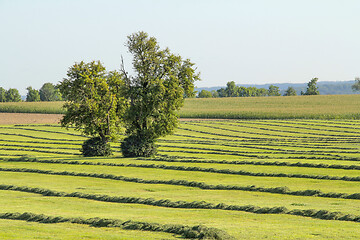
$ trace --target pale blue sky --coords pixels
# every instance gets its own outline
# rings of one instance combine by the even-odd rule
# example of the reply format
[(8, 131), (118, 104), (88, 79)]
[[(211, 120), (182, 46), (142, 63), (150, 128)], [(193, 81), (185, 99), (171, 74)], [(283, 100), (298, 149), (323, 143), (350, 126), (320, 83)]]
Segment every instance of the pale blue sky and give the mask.
[(131, 59), (124, 46), (127, 35), (139, 31), (145, 31), (158, 39), (161, 47), (169, 47), (171, 51), (195, 62), (201, 74), (202, 81), (197, 83), (198, 87), (224, 86), (228, 81), (234, 81), (238, 84), (286, 83), (296, 83), (307, 82), (314, 77), (318, 77), (320, 81), (340, 81), (351, 80), (360, 75), (360, 0), (172, 0), (132, 0), (126, 1), (114, 0), (0, 0), (0, 86), (7, 88), (14, 87), (19, 89), (22, 94), (26, 93), (25, 87), (30, 86), (38, 89), (46, 82), (59, 83), (66, 75), (67, 69), (75, 62), (82, 61), (101, 60), (108, 70), (119, 69), (120, 57), (124, 56), (126, 65), (129, 70)]

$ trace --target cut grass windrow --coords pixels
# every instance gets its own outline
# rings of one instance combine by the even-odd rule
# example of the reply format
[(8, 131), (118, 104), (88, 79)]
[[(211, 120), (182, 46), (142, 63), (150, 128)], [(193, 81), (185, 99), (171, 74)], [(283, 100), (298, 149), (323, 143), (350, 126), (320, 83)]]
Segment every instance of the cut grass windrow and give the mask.
[[(331, 155), (326, 153), (353, 153), (357, 154), (359, 152), (357, 148), (335, 148), (338, 150), (328, 150), (324, 151), (314, 150), (301, 150), (303, 151), (296, 150), (279, 148), (279, 146), (284, 147), (294, 147), (292, 148), (300, 147), (324, 149), (324, 147), (317, 147), (302, 145), (302, 146), (286, 144), (268, 144), (267, 143), (267, 147), (264, 147), (264, 144), (243, 144), (245, 143), (239, 144), (232, 144), (226, 143), (226, 141), (222, 142), (212, 141), (207, 141), (187, 140), (163, 140), (161, 139), (157, 142), (168, 143), (193, 144), (204, 145), (221, 146), (241, 148), (245, 148), (261, 150), (272, 151), (276, 151), (284, 153), (313, 154)], [(272, 148), (268, 146), (275, 146), (278, 148)], [(332, 149), (332, 147), (327, 147), (327, 149)], [(269, 152), (264, 152), (267, 153)]]
[[(31, 144), (41, 144), (58, 145), (68, 145), (81, 146), (81, 143), (66, 143), (52, 142), (54, 141), (48, 142), (34, 141), (18, 140), (12, 140), (4, 139), (0, 139), (1, 142), (14, 143)], [(40, 147), (38, 146), (37, 146), (35, 147)], [(21, 147), (23, 147), (22, 145)]]
[(198, 225), (198, 226), (175, 225), (169, 224), (164, 225), (162, 224), (144, 222), (136, 221), (131, 220), (123, 221), (117, 219), (97, 218), (91, 218), (87, 219), (81, 218), (71, 218), (59, 216), (52, 216), (40, 214), (26, 212), (24, 213), (0, 213), (0, 219), (15, 220), (19, 220), (31, 222), (46, 223), (46, 224), (63, 223), (67, 222), (68, 223), (81, 224), (88, 225), (94, 227), (117, 227), (126, 230), (137, 230), (172, 233), (189, 239), (219, 239), (217, 240), (226, 239), (234, 239), (229, 235), (225, 231), (214, 228), (209, 228), (205, 226)]
[(81, 137), (87, 137), (81, 134), (78, 134), (66, 132), (57, 131), (40, 129), (32, 128), (27, 128), (20, 126), (22, 127), (15, 127), (7, 126), (5, 127), (0, 127), (0, 129), (5, 129), (20, 130), (33, 131), (46, 133), (59, 134), (72, 136)]
[(79, 153), (68, 152), (52, 151), (43, 150), (32, 148), (34, 149), (25, 148), (27, 149), (21, 148), (0, 148), (0, 150), (13, 151), (26, 151), (42, 153), (60, 154), (63, 155), (82, 155)]
[[(253, 155), (255, 154), (261, 154), (278, 155), (282, 155), (286, 154), (291, 155), (313, 155), (326, 156), (339, 159), (343, 159), (343, 156), (335, 154), (331, 154), (331, 151), (328, 152), (330, 153), (326, 153), (318, 151), (307, 151), (285, 150), (281, 150), (279, 149), (276, 153), (274, 149), (273, 152), (264, 152), (260, 151), (256, 152), (248, 151), (239, 151), (222, 149), (218, 148), (196, 147), (185, 146), (175, 145), (170, 145), (162, 144), (161, 147), (173, 148), (190, 149), (206, 151), (218, 152), (220, 153), (233, 155), (246, 156), (255, 156), (259, 158), (264, 155), (257, 156), (259, 155)], [(223, 146), (227, 146), (232, 147), (234, 146), (224, 144)], [(273, 149), (267, 149), (266, 150), (270, 151)], [(352, 153), (359, 153), (357, 152), (349, 152)]]
[[(247, 131), (243, 131), (237, 130), (221, 127), (210, 125), (212, 126), (199, 123), (185, 123), (185, 124), (204, 127), (210, 128), (218, 130), (227, 131), (237, 133), (255, 135), (268, 136), (275, 137), (273, 136), (280, 137), (302, 138), (318, 138), (312, 135), (314, 135), (318, 136), (333, 137), (340, 138), (349, 137), (349, 138), (353, 137), (357, 137), (356, 135), (337, 135), (333, 134), (315, 133), (305, 133), (294, 131), (275, 129), (266, 128), (262, 127), (248, 126), (244, 126), (242, 125), (241, 127), (260, 130), (268, 132), (286, 133), (293, 134), (311, 135), (309, 136), (281, 135), (272, 133), (268, 133), (260, 132), (262, 133)], [(226, 124), (217, 122), (216, 124), (228, 126), (235, 126), (237, 125), (231, 124)], [(350, 132), (352, 133), (354, 134), (354, 132)]]
[[(47, 160), (43, 160), (42, 163), (60, 164), (83, 165), (99, 165), (124, 167), (147, 168), (160, 169), (182, 171), (190, 171), (210, 173), (214, 173), (236, 175), (248, 176), (261, 177), (275, 177), (298, 178), (312, 179), (325, 180), (334, 180), (349, 181), (354, 182), (360, 181), (360, 176), (353, 177), (343, 176), (316, 175), (302, 174), (275, 173), (251, 172), (242, 170), (220, 169), (197, 167), (176, 166), (170, 165), (142, 164), (128, 164), (116, 163), (118, 164), (110, 163), (97, 163), (87, 162), (69, 161)], [(0, 171), (6, 171), (10, 168), (0, 168)], [(35, 169), (31, 169), (21, 168), (25, 171), (31, 171)], [(58, 173), (63, 173), (61, 172), (55, 172)]]
[[(279, 166), (296, 167), (333, 169), (352, 170), (360, 170), (360, 165), (351, 165), (329, 164), (319, 164), (309, 163), (295, 162), (297, 163), (284, 162), (250, 161), (244, 160), (238, 161), (216, 160), (211, 160), (183, 159), (173, 158), (167, 157), (169, 158), (134, 158), (133, 161), (152, 161), (161, 162), (194, 163), (208, 163), (215, 164), (238, 165), (249, 165), (272, 166)], [(61, 164), (82, 165), (99, 165), (108, 166), (131, 167), (159, 168), (166, 169), (171, 169), (180, 167), (182, 166), (153, 165), (155, 164), (129, 164), (115, 163), (93, 162), (67, 161), (69, 160), (40, 160), (35, 158), (21, 157), (19, 158), (0, 158), (1, 161), (14, 162), (26, 162), (49, 163)], [(197, 169), (199, 167), (183, 167), (186, 168), (193, 168)], [(211, 168), (199, 168), (200, 170), (203, 169), (213, 169)], [(203, 172), (209, 172), (208, 170)]]
[[(356, 134), (357, 132), (352, 131), (328, 129), (330, 127), (339, 129), (343, 129), (360, 130), (360, 128), (341, 126), (338, 125), (336, 126), (322, 124), (318, 124), (314, 125), (298, 123), (296, 125), (296, 121), (287, 124), (292, 124), (290, 125), (286, 125), (276, 124), (271, 122), (259, 121), (254, 122), (248, 121), (245, 122), (247, 124), (268, 126), (286, 128), (292, 128), (305, 130), (320, 131), (332, 132), (345, 133), (349, 133)], [(220, 123), (220, 124), (232, 126), (240, 126), (235, 124), (230, 123), (224, 124), (225, 123)], [(316, 126), (317, 128), (306, 127), (304, 126), (298, 126), (301, 125)], [(235, 121), (235, 123), (244, 124), (244, 122), (245, 121)], [(265, 130), (278, 131), (278, 129), (274, 130), (275, 129), (267, 129)], [(318, 127), (324, 127), (327, 129), (322, 129)], [(284, 123), (286, 124), (287, 123), (283, 121), (280, 123)], [(300, 133), (298, 132), (297, 132), (295, 133)]]
[(9, 133), (0, 133), (0, 135), (11, 136), (23, 137), (35, 139), (39, 139), (51, 141), (55, 141), (70, 142), (68, 141), (77, 142), (83, 142), (83, 140), (67, 139), (57, 139), (42, 137), (30, 135), (21, 134)]
[(234, 152), (230, 152), (208, 151), (201, 152), (197, 151), (176, 150), (166, 149), (159, 149), (160, 154), (161, 153), (185, 153), (194, 154), (199, 155), (197, 154), (208, 155), (224, 155), (235, 156), (252, 158), (263, 159), (297, 159), (318, 160), (335, 160), (356, 161), (360, 161), (360, 158), (356, 157), (339, 156), (331, 157), (333, 158), (328, 157), (306, 156), (284, 156), (286, 157), (280, 156), (259, 155), (249, 154), (242, 154)]
[[(256, 141), (277, 141), (285, 139), (290, 142), (291, 141), (312, 142), (316, 141), (317, 142), (325, 141), (326, 142), (331, 142), (358, 143), (359, 139), (355, 136), (351, 137), (353, 138), (343, 137), (332, 138), (330, 137), (307, 137), (287, 136), (279, 135), (279, 138), (259, 137), (252, 137), (240, 135), (234, 135), (215, 133), (192, 129), (191, 128), (179, 127), (179, 129), (186, 130), (186, 131), (198, 133), (206, 135), (224, 137), (236, 139), (244, 139)], [(269, 134), (260, 134), (258, 135), (264, 135), (275, 136), (277, 135)]]
[[(249, 145), (259, 145), (263, 146), (265, 144), (260, 142), (262, 141), (260, 140), (265, 140), (266, 141), (266, 145), (271, 146), (276, 146), (297, 147), (307, 147), (325, 149), (341, 149), (339, 150), (347, 149), (352, 150), (356, 150), (359, 148), (351, 147), (340, 147), (331, 145), (324, 143), (309, 141), (304, 140), (298, 141), (294, 141), (291, 139), (286, 139), (287, 144), (274, 139), (257, 139), (253, 140), (237, 139), (233, 139), (217, 138), (209, 137), (197, 136), (182, 134), (176, 133), (178, 134), (174, 134), (174, 136), (185, 138), (186, 139), (181, 141), (200, 141), (198, 140), (191, 140), (194, 139), (199, 139), (206, 140), (206, 142), (210, 141), (215, 142), (224, 142), (239, 143)], [(337, 141), (336, 143), (359, 143), (360, 141), (360, 140), (354, 141), (350, 141), (342, 142)]]
[(286, 187), (272, 187), (274, 188), (257, 187), (253, 185), (249, 186), (221, 185), (215, 185), (207, 184), (203, 182), (190, 181), (184, 180), (147, 180), (139, 178), (134, 178), (122, 176), (117, 176), (110, 174), (87, 173), (71, 172), (65, 171), (61, 172), (57, 172), (49, 170), (30, 169), (22, 168), (0, 168), (0, 171), (9, 172), (15, 172), (22, 173), (20, 172), (31, 173), (44, 174), (64, 176), (87, 177), (105, 179), (109, 179), (119, 181), (138, 183), (147, 184), (160, 184), (180, 186), (191, 187), (203, 189), (208, 190), (237, 190), (244, 191), (263, 192), (270, 193), (291, 195), (298, 196), (311, 196), (331, 198), (358, 199), (360, 199), (360, 193), (347, 194), (345, 193), (324, 193), (319, 190), (306, 190), (292, 191)]
[(0, 190), (7, 190), (16, 191), (39, 194), (44, 196), (65, 197), (71, 197), (92, 200), (106, 202), (119, 203), (140, 204), (154, 206), (173, 208), (198, 209), (212, 209), (234, 211), (241, 211), (259, 214), (287, 214), (326, 220), (334, 220), (347, 221), (360, 222), (360, 216), (353, 215), (336, 212), (332, 212), (325, 210), (321, 210), (307, 209), (303, 210), (297, 209), (289, 210), (285, 207), (261, 207), (250, 205), (241, 206), (237, 205), (229, 205), (222, 203), (215, 204), (204, 201), (196, 201), (192, 202), (180, 201), (172, 201), (168, 199), (164, 199), (156, 200), (151, 198), (128, 197), (81, 193), (77, 192), (69, 193), (55, 191), (48, 189), (25, 187), (20, 187), (12, 185), (0, 185)]

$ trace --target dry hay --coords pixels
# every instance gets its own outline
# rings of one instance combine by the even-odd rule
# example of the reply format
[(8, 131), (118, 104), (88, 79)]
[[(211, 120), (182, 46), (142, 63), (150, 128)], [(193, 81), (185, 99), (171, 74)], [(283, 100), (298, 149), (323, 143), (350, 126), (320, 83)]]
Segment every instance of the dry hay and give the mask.
[(63, 115), (61, 114), (43, 114), (23, 113), (0, 113), (0, 124), (4, 125), (9, 124), (55, 124), (59, 123), (60, 120)]

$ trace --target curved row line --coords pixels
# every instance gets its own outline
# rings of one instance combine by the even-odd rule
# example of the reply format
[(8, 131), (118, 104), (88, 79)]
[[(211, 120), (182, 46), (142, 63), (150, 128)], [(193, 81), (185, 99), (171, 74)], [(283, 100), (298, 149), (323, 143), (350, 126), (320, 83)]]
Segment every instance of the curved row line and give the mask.
[[(185, 140), (160, 140), (157, 142), (170, 143), (189, 144), (189, 143), (193, 144), (208, 145), (223, 147), (222, 146), (238, 148), (244, 148), (255, 149), (271, 151), (275, 151), (293, 154), (295, 153), (304, 154), (304, 153), (315, 154), (319, 153), (319, 155), (330, 155), (330, 153), (353, 153), (358, 154), (359, 150), (354, 148), (350, 150), (345, 151), (333, 150), (322, 151), (316, 150), (304, 150), (300, 151), (300, 150), (289, 149), (277, 148), (264, 147), (263, 148), (264, 144), (258, 144), (261, 146), (247, 145), (237, 145), (225, 143), (224, 142), (220, 143), (213, 142), (207, 141)], [(311, 148), (310, 146), (307, 148)]]
[[(313, 142), (314, 141), (320, 141), (333, 142), (337, 143), (341, 140), (345, 143), (356, 143), (360, 142), (359, 138), (353, 139), (355, 138), (339, 138), (341, 137), (335, 138), (326, 138), (306, 137), (296, 137), (280, 136), (285, 139), (281, 139), (282, 140), (286, 139), (286, 141), (303, 141), (301, 142), (309, 141)], [(232, 138), (239, 139), (251, 139), (255, 141), (279, 141), (280, 139), (278, 138), (265, 138), (267, 137), (261, 138), (245, 136), (239, 136), (216, 133), (212, 133), (198, 130), (196, 130), (189, 128), (179, 127), (179, 129), (185, 130), (187, 131), (199, 133), (207, 135), (219, 136)], [(276, 135), (269, 134), (267, 135), (274, 136)], [(262, 134), (260, 135), (264, 135), (266, 134)]]
[(94, 227), (117, 227), (126, 230), (136, 230), (171, 233), (181, 236), (185, 238), (198, 239), (217, 239), (221, 240), (230, 239), (234, 239), (229, 235), (225, 231), (214, 228), (210, 228), (200, 225), (191, 227), (185, 225), (161, 224), (144, 222), (136, 221), (131, 220), (123, 221), (117, 219), (97, 218), (91, 218), (87, 219), (76, 217), (78, 218), (71, 218), (59, 216), (51, 216), (40, 214), (36, 214), (27, 212), (23, 213), (0, 213), (0, 219), (15, 220), (21, 220), (29, 222), (34, 222), (50, 224), (51, 223), (62, 223), (66, 222), (70, 223), (88, 225)]
[(13, 148), (0, 148), (0, 150), (11, 151), (18, 151), (31, 152), (48, 153), (56, 154), (73, 155), (81, 155), (80, 153), (76, 153), (70, 152), (72, 153), (67, 152), (51, 151), (42, 150), (36, 149), (27, 149), (23, 150), (25, 149)]
[(297, 196), (310, 196), (332, 198), (355, 199), (360, 199), (360, 193), (347, 194), (345, 193), (325, 193), (319, 190), (305, 190), (293, 191), (286, 187), (257, 187), (253, 185), (249, 186), (223, 185), (222, 184), (218, 185), (207, 184), (203, 182), (190, 181), (184, 180), (147, 180), (139, 178), (134, 178), (122, 176), (117, 176), (110, 174), (87, 173), (71, 172), (65, 171), (61, 172), (57, 172), (49, 170), (30, 169), (20, 168), (0, 168), (0, 171), (11, 172), (31, 173), (44, 174), (64, 176), (87, 177), (104, 179), (108, 179), (120, 181), (137, 183), (148, 184), (160, 184), (180, 186), (191, 187), (208, 190), (237, 190), (244, 191), (263, 192), (268, 193), (283, 194)]
[(168, 162), (191, 163), (206, 163), (215, 164), (238, 165), (249, 165), (272, 166), (281, 166), (294, 167), (317, 168), (331, 169), (354, 170), (360, 170), (360, 165), (346, 165), (336, 164), (308, 163), (298, 162), (294, 163), (288, 162), (281, 162), (277, 161), (273, 162), (267, 161), (260, 161), (236, 160), (232, 161), (222, 160), (208, 160), (202, 159), (204, 160), (188, 159), (176, 159), (171, 157), (169, 158), (144, 158), (132, 159), (134, 160), (149, 161)]
[[(330, 156), (325, 157), (309, 156), (286, 156), (288, 157), (276, 156), (262, 155), (248, 154), (244, 153), (244, 154), (238, 152), (222, 151), (212, 151), (208, 150), (203, 152), (195, 151), (187, 151), (183, 150), (183, 151), (167, 149), (160, 149), (157, 151), (162, 152), (182, 153), (201, 154), (208, 154), (221, 155), (238, 156), (251, 158), (266, 159), (296, 159), (327, 160), (337, 160), (356, 161), (360, 161), (359, 157), (351, 157), (335, 155), (329, 155), (333, 158), (328, 157)], [(197, 149), (192, 148), (195, 150)], [(187, 149), (189, 148), (184, 148)], [(205, 149), (200, 149), (203, 150)]]
[[(291, 139), (286, 139), (286, 141), (288, 145), (284, 145), (281, 141), (279, 145), (279, 139), (256, 139), (252, 140), (236, 139), (230, 139), (218, 138), (210, 137), (198, 136), (190, 135), (175, 133), (174, 136), (182, 137), (186, 138), (195, 139), (193, 138), (215, 141), (233, 142), (238, 143), (238, 142), (242, 143), (246, 143), (250, 145), (265, 145), (262, 143), (258, 143), (262, 140), (266, 141), (266, 144), (270, 146), (279, 146), (300, 147), (307, 147), (320, 148), (341, 149), (359, 149), (357, 148), (343, 147), (339, 147), (328, 145), (321, 144), (320, 142), (309, 141), (305, 140), (298, 141)], [(343, 142), (337, 141), (333, 143), (360, 143), (360, 140), (356, 141), (345, 141)], [(288, 142), (294, 143), (296, 145), (289, 144)], [(305, 144), (305, 143), (309, 143), (310, 144)]]
[(0, 135), (11, 136), (16, 136), (30, 138), (35, 139), (39, 139), (53, 141), (63, 141), (67, 142), (70, 141), (75, 141), (79, 142), (80, 141), (82, 142), (83, 140), (66, 139), (57, 139), (42, 137), (35, 136), (22, 134), (6, 133), (1, 133), (0, 131)]
[[(292, 124), (290, 125), (292, 126), (286, 125), (277, 124), (273, 123), (269, 123), (261, 121), (258, 121), (254, 122), (245, 122), (245, 124), (261, 125), (278, 127), (289, 128), (301, 129), (305, 130), (320, 131), (334, 132), (341, 133), (355, 133), (354, 131), (350, 131), (344, 130), (345, 131), (330, 129), (325, 129), (315, 128), (300, 126), (293, 126), (296, 125), (300, 125), (298, 124)], [(317, 124), (318, 125), (313, 125), (316, 126), (328, 127), (337, 128), (342, 128), (339, 126), (333, 126)], [(236, 126), (240, 126), (238, 125), (237, 125), (229, 123), (224, 124), (222, 123), (218, 123), (218, 124)], [(244, 122), (237, 121), (233, 121), (236, 123), (243, 124)], [(360, 128), (350, 128), (356, 130), (360, 130)], [(269, 129), (269, 130), (273, 131), (277, 131), (274, 129)], [(342, 127), (347, 129), (350, 127)], [(286, 124), (290, 124), (291, 123), (288, 123)], [(283, 131), (281, 130), (280, 130), (278, 131)], [(299, 132), (297, 133), (302, 133), (300, 132)], [(360, 133), (358, 133), (356, 134), (360, 134)]]
[(17, 127), (13, 127), (7, 126), (5, 127), (1, 126), (0, 129), (7, 129), (20, 130), (33, 131), (46, 133), (50, 133), (61, 134), (73, 136), (80, 137), (86, 137), (86, 136), (79, 134), (72, 133), (66, 132), (55, 131), (40, 129), (31, 128)]
[(178, 201), (175, 202), (167, 199), (156, 200), (152, 198), (128, 197), (81, 193), (77, 192), (69, 193), (53, 191), (48, 189), (33, 188), (27, 187), (19, 187), (11, 185), (0, 185), (0, 190), (8, 190), (26, 192), (40, 194), (44, 196), (67, 197), (86, 199), (105, 202), (138, 204), (163, 207), (172, 208), (197, 209), (212, 209), (232, 211), (240, 211), (261, 214), (285, 214), (294, 215), (319, 219), (360, 222), (360, 216), (346, 214), (339, 212), (333, 212), (326, 210), (321, 210), (307, 209), (303, 210), (297, 209), (289, 210), (285, 207), (262, 207), (251, 205), (230, 205), (223, 203), (216, 204), (203, 201), (192, 201), (194, 202)]
[[(256, 132), (252, 132), (236, 130), (227, 128), (219, 127), (212, 125), (206, 124), (208, 125), (202, 124), (204, 123), (199, 124), (193, 123), (185, 123), (188, 125), (192, 125), (196, 126), (212, 128), (218, 130), (226, 131), (243, 134), (248, 134), (266, 136), (290, 138), (300, 138), (300, 139), (304, 138), (307, 139), (316, 138), (318, 137), (310, 136), (301, 136), (285, 135), (281, 135), (262, 132), (260, 133)], [(255, 129), (264, 131), (281, 132), (294, 134), (311, 135), (331, 137), (342, 138), (347, 138), (356, 137), (358, 136), (348, 135), (333, 135), (329, 134), (313, 133), (303, 133), (294, 131), (278, 130), (277, 128), (277, 130), (266, 128), (251, 126), (246, 126), (246, 128)], [(218, 123), (217, 124), (224, 125), (228, 125), (230, 124)]]

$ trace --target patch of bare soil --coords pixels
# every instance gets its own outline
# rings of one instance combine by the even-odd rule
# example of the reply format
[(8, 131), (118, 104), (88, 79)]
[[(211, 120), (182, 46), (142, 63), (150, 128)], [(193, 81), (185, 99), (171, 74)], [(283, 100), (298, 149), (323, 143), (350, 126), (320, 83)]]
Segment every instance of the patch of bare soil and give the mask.
[(42, 114), (22, 113), (0, 113), (0, 124), (4, 125), (9, 124), (55, 124), (59, 123), (63, 115), (61, 114)]

